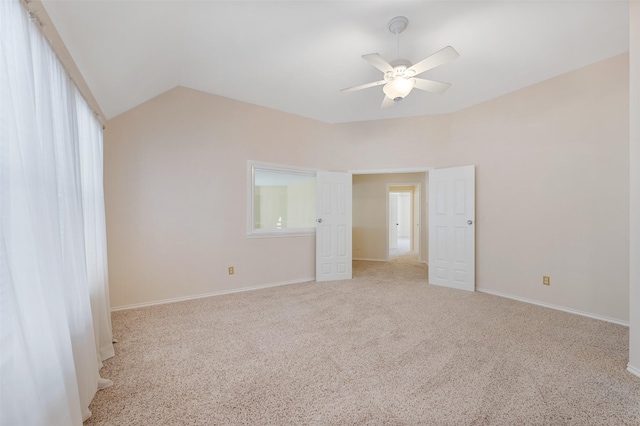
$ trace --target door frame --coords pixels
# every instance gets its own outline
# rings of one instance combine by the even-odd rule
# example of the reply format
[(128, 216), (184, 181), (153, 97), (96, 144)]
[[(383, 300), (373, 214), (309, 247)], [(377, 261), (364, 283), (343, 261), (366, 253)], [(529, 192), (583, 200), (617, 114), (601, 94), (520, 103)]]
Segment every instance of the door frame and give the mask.
[[(353, 175), (370, 175), (391, 174), (414, 173), (425, 173), (425, 177), (424, 182), (421, 182), (420, 185), (425, 185), (425, 190), (428, 191), (428, 179), (430, 171), (435, 170), (435, 166), (423, 166), (425, 167), (403, 168), (369, 169), (347, 170), (347, 172)], [(420, 209), (422, 214), (426, 207), (425, 205), (428, 201), (428, 193), (425, 200), (420, 194)], [(419, 248), (419, 261), (428, 265), (428, 256), (423, 260), (421, 259), (422, 251), (422, 242)], [(386, 259), (388, 262), (388, 230), (387, 228), (386, 244)], [(388, 190), (387, 193), (387, 213), (386, 211), (387, 219), (387, 226), (388, 228)], [(427, 237), (425, 242), (427, 249), (427, 254), (429, 251), (429, 242)], [(426, 225), (421, 222), (420, 225), (422, 227)], [(428, 218), (428, 209), (427, 211), (427, 220)], [(420, 233), (424, 231), (421, 228)]]
[[(412, 227), (410, 240), (413, 244), (413, 252), (417, 252), (419, 260), (422, 253), (421, 242), (422, 223), (421, 219), (423, 208), (423, 202), (421, 193), (422, 187), (426, 182), (407, 182), (409, 183), (386, 183), (386, 195), (387, 199), (386, 203), (387, 207), (386, 211), (387, 215), (386, 219), (387, 227), (387, 236), (386, 240), (387, 250), (387, 254), (386, 259), (389, 260), (389, 247), (390, 243), (389, 238), (390, 231), (389, 226), (389, 216), (390, 204), (389, 199), (391, 191), (390, 188), (400, 186), (409, 186), (416, 187), (412, 190), (400, 191), (392, 191), (394, 192), (411, 194), (411, 205)], [(418, 214), (416, 218), (414, 214), (415, 208), (414, 203), (416, 192), (418, 199)], [(418, 225), (418, 237), (417, 242), (415, 236), (415, 225)], [(428, 172), (425, 172), (425, 181), (428, 177)], [(413, 173), (422, 173), (420, 172), (410, 172)], [(428, 245), (428, 237), (427, 239), (427, 247)]]
[(427, 167), (405, 168), (397, 168), (375, 169), (347, 170), (347, 172), (354, 175), (361, 174), (376, 174), (374, 175), (383, 174), (391, 174), (414, 173), (420, 173), (422, 172), (427, 173), (432, 170), (436, 170), (434, 166), (425, 166)]

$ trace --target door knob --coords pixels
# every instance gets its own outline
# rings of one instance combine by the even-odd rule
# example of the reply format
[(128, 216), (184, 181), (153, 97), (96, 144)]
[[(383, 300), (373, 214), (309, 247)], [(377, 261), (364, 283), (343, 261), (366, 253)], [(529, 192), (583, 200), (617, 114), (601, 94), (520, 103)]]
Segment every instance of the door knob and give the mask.
[(473, 223), (473, 221), (472, 220), (468, 220), (467, 223), (468, 225), (472, 225)]
[(322, 219), (320, 218), (318, 219), (317, 220), (318, 223), (322, 223)]

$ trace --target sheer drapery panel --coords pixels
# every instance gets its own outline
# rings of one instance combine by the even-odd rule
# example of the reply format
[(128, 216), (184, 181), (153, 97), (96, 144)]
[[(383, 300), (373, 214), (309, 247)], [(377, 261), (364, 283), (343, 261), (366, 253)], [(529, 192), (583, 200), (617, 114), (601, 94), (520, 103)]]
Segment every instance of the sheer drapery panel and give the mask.
[(99, 376), (101, 361), (113, 355), (109, 310), (104, 211), (102, 183), (102, 128), (80, 94), (68, 77), (51, 48), (18, 0), (0, 1), (0, 277), (1, 281), (0, 424), (79, 424), (91, 414), (88, 407), (98, 388), (110, 384)]

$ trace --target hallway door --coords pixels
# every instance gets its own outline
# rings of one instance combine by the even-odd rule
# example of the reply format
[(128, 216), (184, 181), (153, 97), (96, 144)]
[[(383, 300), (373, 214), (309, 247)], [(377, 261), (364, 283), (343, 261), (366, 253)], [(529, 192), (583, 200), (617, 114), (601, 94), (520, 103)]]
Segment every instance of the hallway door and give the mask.
[(429, 172), (429, 283), (443, 286), (471, 291), (475, 291), (475, 165), (433, 170)]
[(317, 194), (316, 253), (316, 281), (328, 281), (348, 279), (352, 279), (352, 177), (350, 173), (327, 172), (320, 171), (316, 174)]
[(388, 231), (389, 229), (388, 238), (388, 250), (398, 249), (398, 193), (389, 193), (388, 214)]

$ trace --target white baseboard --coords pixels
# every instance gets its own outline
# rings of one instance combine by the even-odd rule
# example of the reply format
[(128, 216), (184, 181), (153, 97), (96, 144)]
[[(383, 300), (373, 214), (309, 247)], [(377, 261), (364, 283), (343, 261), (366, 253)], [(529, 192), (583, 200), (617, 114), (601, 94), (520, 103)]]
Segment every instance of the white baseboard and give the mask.
[(603, 316), (593, 314), (552, 304), (541, 302), (534, 300), (486, 289), (480, 288), (476, 288), (476, 291), (494, 295), (511, 299), (548, 308), (557, 310), (582, 316), (591, 318), (624, 326), (629, 327), (629, 323), (624, 321)]
[(627, 371), (628, 371), (636, 376), (640, 378), (640, 369), (634, 367), (630, 365), (627, 366)]
[(142, 303), (125, 305), (111, 308), (111, 312), (139, 308), (184, 301), (203, 298), (250, 291), (286, 285), (297, 284), (306, 282), (315, 281), (315, 277), (309, 277), (311, 278), (306, 278), (281, 282), (241, 288), (208, 293), (182, 297), (174, 298)]

